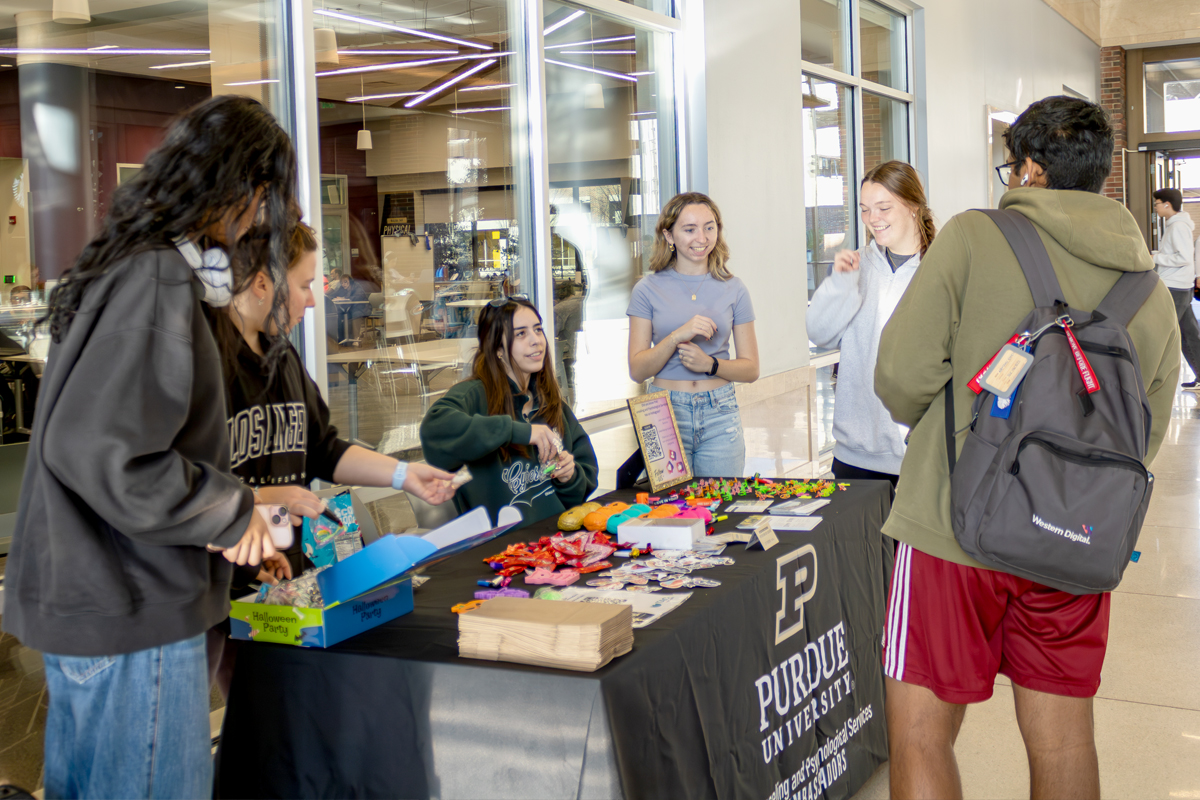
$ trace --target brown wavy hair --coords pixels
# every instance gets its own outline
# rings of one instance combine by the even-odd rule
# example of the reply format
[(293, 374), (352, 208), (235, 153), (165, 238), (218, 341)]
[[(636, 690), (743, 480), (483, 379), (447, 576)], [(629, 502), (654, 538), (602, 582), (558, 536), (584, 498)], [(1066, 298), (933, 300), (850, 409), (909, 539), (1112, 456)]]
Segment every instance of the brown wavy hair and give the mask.
[[(501, 306), (487, 305), (482, 308), (478, 325), (478, 350), (473, 361), (473, 377), (481, 381), (485, 390), (488, 415), (506, 415), (519, 420), (523, 418), (517, 414), (507, 371), (497, 352), (502, 350), (511, 362), (511, 350), (513, 338), (513, 317), (519, 307), (529, 308), (542, 321), (535, 306), (526, 299), (511, 297)], [(546, 352), (542, 370), (531, 375), (530, 390), (535, 391), (539, 417), (561, 436), (565, 435), (563, 400), (554, 372), (551, 354), (552, 338), (546, 337)], [(526, 446), (513, 444), (501, 448), (501, 460), (507, 460), (514, 451), (525, 457), (529, 456)]]
[(715, 279), (724, 281), (732, 277), (732, 273), (726, 265), (731, 253), (725, 239), (721, 214), (714, 201), (706, 195), (698, 192), (680, 193), (666, 203), (659, 216), (655, 231), (655, 235), (650, 264), (651, 271), (658, 272), (675, 266), (676, 254), (665, 238), (664, 232), (673, 228), (684, 208), (690, 205), (705, 205), (712, 213), (717, 225), (717, 241), (708, 258), (708, 273)]
[(302, 222), (297, 222), (288, 243), (288, 263), (287, 267), (289, 270), (296, 266), (301, 258), (308, 252), (315, 252), (319, 249), (314, 229)]
[[(888, 190), (917, 216), (921, 247), (920, 251), (922, 258), (936, 235), (936, 228), (919, 175), (912, 166), (904, 162), (893, 160), (881, 164), (868, 171), (860, 184), (860, 188), (868, 182), (879, 184)], [(867, 234), (871, 239), (871, 232), (868, 225)]]

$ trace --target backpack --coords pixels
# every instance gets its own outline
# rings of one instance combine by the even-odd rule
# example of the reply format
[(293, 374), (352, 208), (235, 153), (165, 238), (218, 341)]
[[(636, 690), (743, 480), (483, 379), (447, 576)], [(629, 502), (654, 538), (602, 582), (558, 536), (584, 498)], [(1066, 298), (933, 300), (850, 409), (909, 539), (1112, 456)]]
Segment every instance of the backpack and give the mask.
[[(1109, 592), (1118, 585), (1135, 546), (1151, 496), (1154, 479), (1144, 465), (1151, 427), (1151, 413), (1134, 345), (1126, 327), (1160, 281), (1155, 272), (1124, 273), (1094, 312), (1068, 308), (1044, 245), (1031, 222), (1015, 211), (983, 210), (1003, 232), (1018, 259), (1036, 304), (1009, 342), (1032, 350), (1032, 362), (1009, 402), (978, 384), (980, 379), (996, 388), (987, 371), (994, 363), (1001, 373), (1001, 352), (970, 383), (978, 395), (966, 439), (957, 459), (952, 380), (945, 390), (947, 452), (951, 476), (952, 523), (956, 539), (964, 551), (988, 567), (1074, 594)], [(996, 379), (1016, 384), (1013, 366), (1024, 357), (1005, 356), (1008, 370)]]

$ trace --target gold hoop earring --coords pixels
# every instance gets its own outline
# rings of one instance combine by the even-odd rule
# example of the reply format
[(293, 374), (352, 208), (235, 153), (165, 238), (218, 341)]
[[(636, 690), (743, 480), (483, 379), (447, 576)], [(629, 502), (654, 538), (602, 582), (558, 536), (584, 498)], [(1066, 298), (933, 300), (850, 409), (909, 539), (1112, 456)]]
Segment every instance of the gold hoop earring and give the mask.
[(675, 252), (675, 245), (669, 241), (668, 245), (671, 252)]

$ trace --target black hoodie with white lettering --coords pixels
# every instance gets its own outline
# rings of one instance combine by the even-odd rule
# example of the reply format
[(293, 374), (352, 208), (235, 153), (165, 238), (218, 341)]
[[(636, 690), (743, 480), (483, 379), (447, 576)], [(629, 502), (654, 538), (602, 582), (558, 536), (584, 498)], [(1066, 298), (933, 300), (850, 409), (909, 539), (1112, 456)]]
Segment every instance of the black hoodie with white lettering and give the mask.
[(251, 487), (292, 484), (306, 486), (315, 478), (331, 482), (337, 464), (350, 445), (339, 439), (337, 430), (330, 422), (329, 410), (316, 385), (305, 370), (295, 349), (290, 344), (268, 385), (268, 365), (241, 340), (236, 368), (227, 377), (231, 471)]

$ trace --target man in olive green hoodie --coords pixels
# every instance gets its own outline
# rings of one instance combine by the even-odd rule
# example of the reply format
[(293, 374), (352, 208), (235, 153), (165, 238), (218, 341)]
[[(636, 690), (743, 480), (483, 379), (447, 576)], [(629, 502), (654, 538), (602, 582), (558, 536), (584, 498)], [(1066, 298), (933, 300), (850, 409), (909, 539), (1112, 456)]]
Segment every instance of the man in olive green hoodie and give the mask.
[[(875, 390), (896, 421), (912, 428), (893, 509), (883, 531), (899, 541), (884, 639), (892, 797), (962, 797), (953, 746), (968, 703), (989, 699), (997, 672), (1011, 677), (1018, 721), (1029, 753), (1032, 797), (1100, 797), (1092, 712), (1107, 640), (1109, 595), (1072, 595), (982, 567), (959, 548), (952, 532), (943, 389), (952, 380), (959, 449), (973, 410), (968, 382), (1002, 346), (1033, 307), (1032, 297), (1017, 259), (997, 226), (981, 212), (966, 212), (951, 219), (936, 238), (882, 335), (875, 377)], [(1093, 310), (1125, 271), (1149, 271), (1155, 267), (1133, 218), (1123, 206), (1098, 194), (1110, 168), (1114, 135), (1101, 108), (1075, 98), (1051, 97), (1032, 104), (1006, 133), (1012, 173), (1000, 207), (1020, 212), (1035, 224), (1070, 307)], [(1153, 417), (1146, 464), (1153, 459), (1165, 435), (1180, 365), (1179, 332), (1169, 291), (1160, 284), (1129, 325)]]

